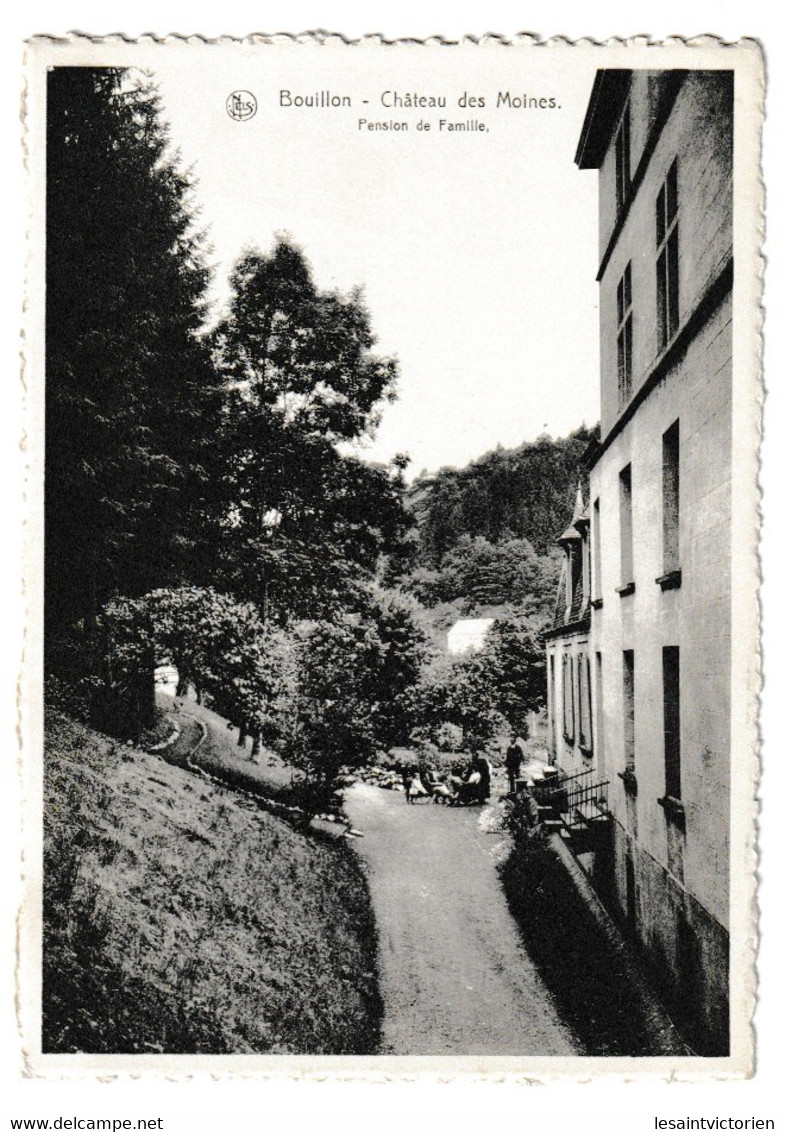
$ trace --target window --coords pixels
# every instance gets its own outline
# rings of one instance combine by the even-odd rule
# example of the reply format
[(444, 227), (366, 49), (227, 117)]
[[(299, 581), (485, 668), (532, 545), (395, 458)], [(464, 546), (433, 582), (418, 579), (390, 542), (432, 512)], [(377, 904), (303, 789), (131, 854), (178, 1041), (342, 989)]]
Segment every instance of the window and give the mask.
[(568, 553), (569, 569), (569, 588), (568, 592), (569, 616), (574, 618), (578, 613), (577, 603), (582, 594), (582, 546), (576, 542), (571, 542)]
[(563, 659), (562, 672), (562, 682), (564, 738), (570, 743), (574, 743), (574, 707), (573, 684), (573, 669), (572, 658), (565, 655)]
[(657, 294), (658, 343), (659, 350), (663, 349), (675, 334), (679, 323), (679, 254), (678, 231), (678, 189), (677, 162), (675, 158), (656, 200)]
[(589, 657), (585, 654), (579, 654), (578, 659), (579, 737), (579, 744), (585, 753), (590, 754), (592, 750), (591, 692)]
[(549, 664), (548, 673), (549, 677), (548, 698), (548, 716), (550, 747), (551, 754), (555, 756), (556, 746), (556, 722), (555, 718), (557, 710), (555, 670), (555, 658), (552, 652), (549, 657)]
[(601, 777), (605, 774), (604, 743), (604, 711), (602, 655), (598, 650), (595, 655), (595, 688), (596, 710), (596, 748), (598, 764), (598, 771)]
[(679, 800), (681, 796), (680, 723), (680, 651), (678, 647), (664, 647), (662, 651), (664, 748), (665, 776), (665, 794), (667, 799)]
[(633, 576), (632, 500), (632, 490), (631, 465), (627, 465), (620, 474), (619, 479), (620, 550), (620, 581), (619, 592), (623, 595), (629, 592), (633, 592), (630, 587), (634, 589)]
[(677, 420), (662, 436), (662, 500), (663, 570), (665, 574), (677, 570), (679, 566), (679, 441), (679, 423)]
[(615, 142), (616, 196), (617, 214), (621, 211), (629, 195), (630, 185), (630, 109), (628, 101), (622, 114)]
[(602, 599), (602, 584), (600, 551), (601, 541), (600, 514), (600, 501), (598, 497), (594, 502), (591, 529), (593, 540), (593, 561), (594, 567), (593, 590), (593, 597), (596, 602)]
[(634, 773), (635, 767), (635, 716), (634, 687), (635, 683), (634, 664), (634, 650), (625, 650), (622, 655), (622, 666), (623, 730), (625, 772)]
[(619, 411), (623, 408), (629, 400), (632, 388), (632, 362), (633, 340), (631, 261), (627, 265), (617, 286), (617, 369), (618, 403)]

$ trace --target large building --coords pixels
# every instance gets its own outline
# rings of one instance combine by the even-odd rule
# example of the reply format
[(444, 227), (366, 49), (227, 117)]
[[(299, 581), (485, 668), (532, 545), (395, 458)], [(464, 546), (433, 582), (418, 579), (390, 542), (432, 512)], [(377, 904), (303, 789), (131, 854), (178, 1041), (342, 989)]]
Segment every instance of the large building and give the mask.
[[(593, 765), (607, 784), (612, 833), (606, 899), (648, 956), (665, 1000), (698, 1053), (720, 1055), (728, 1052), (731, 629), (732, 189), (733, 73), (727, 72), (602, 70), (596, 76), (577, 151), (578, 166), (599, 172), (601, 434), (587, 456), (591, 486), (586, 511), (562, 537), (574, 600), (568, 618), (555, 625), (548, 644), (553, 752), (566, 774)], [(579, 616), (571, 626), (578, 573), (585, 587)], [(581, 711), (583, 698), (592, 703), (588, 746)], [(591, 530), (587, 547), (581, 522)]]

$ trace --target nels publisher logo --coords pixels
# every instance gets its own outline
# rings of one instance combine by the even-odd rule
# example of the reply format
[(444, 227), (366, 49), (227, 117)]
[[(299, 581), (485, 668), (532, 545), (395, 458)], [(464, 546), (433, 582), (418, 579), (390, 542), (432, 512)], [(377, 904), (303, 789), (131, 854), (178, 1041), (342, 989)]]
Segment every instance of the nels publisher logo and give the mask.
[(247, 121), (255, 116), (257, 109), (257, 101), (255, 96), (251, 92), (244, 90), (238, 90), (231, 93), (227, 99), (226, 104), (226, 109), (229, 116), (236, 121)]

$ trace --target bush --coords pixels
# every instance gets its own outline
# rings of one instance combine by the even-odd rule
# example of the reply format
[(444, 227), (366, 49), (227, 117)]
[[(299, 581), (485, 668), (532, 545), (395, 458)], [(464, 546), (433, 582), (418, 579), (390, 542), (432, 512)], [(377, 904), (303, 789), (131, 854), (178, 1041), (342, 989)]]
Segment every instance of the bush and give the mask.
[(436, 730), (435, 741), (437, 748), (442, 751), (455, 752), (459, 750), (461, 746), (463, 738), (463, 732), (462, 728), (453, 723), (445, 722)]

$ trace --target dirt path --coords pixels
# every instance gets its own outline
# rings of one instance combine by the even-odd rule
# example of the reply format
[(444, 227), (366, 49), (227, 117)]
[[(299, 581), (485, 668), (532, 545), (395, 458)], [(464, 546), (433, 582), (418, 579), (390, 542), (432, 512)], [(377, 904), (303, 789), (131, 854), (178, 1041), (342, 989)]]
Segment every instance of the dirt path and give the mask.
[(366, 834), (354, 844), (367, 866), (378, 928), (381, 987), (385, 1005), (382, 1053), (421, 1055), (549, 1055), (582, 1053), (579, 1041), (557, 1014), (550, 996), (524, 949), (498, 880), (496, 863), (504, 849), (503, 835), (490, 829), (498, 808), (493, 803), (481, 809), (406, 804), (403, 794), (358, 783), (347, 792), (344, 807), (353, 824)]

